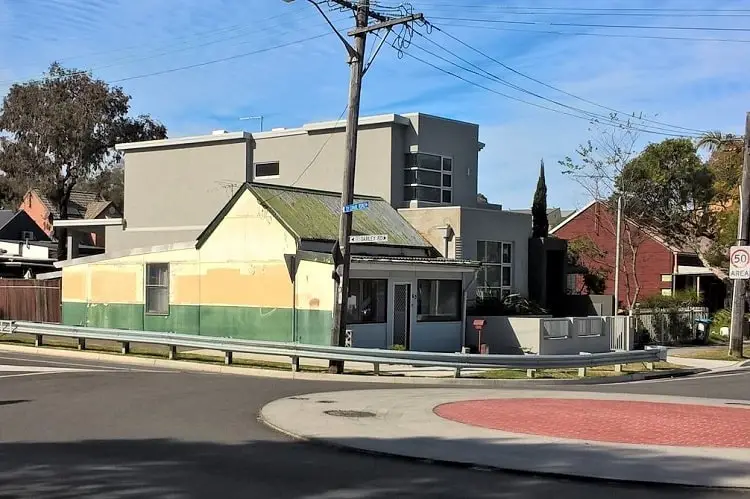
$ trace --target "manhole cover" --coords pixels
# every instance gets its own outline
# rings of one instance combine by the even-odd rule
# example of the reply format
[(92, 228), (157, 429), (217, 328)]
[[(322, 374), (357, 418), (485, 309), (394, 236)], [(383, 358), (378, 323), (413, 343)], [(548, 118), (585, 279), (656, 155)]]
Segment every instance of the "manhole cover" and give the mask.
[(358, 418), (375, 417), (376, 415), (375, 413), (363, 411), (345, 410), (329, 410), (324, 413), (333, 416), (353, 418)]

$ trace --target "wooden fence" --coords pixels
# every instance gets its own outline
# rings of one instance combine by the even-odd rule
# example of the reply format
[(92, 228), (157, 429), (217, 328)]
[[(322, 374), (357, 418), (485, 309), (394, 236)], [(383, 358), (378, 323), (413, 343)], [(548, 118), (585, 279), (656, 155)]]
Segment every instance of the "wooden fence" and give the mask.
[(57, 323), (61, 322), (61, 279), (38, 280), (32, 279), (9, 279), (1, 278), (0, 283), (0, 318), (6, 320), (20, 320)]

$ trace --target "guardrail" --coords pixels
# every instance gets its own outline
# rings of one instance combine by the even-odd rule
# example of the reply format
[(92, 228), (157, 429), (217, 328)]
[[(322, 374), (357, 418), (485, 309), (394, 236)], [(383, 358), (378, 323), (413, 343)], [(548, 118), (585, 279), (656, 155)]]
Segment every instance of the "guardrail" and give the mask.
[(423, 367), (443, 367), (453, 369), (458, 378), (462, 369), (501, 368), (514, 369), (526, 369), (530, 377), (538, 369), (554, 369), (579, 368), (579, 375), (585, 375), (585, 368), (633, 363), (645, 363), (651, 370), (655, 361), (666, 360), (667, 348), (660, 347), (639, 351), (568, 355), (480, 355), (476, 354), (420, 352), (308, 345), (304, 344), (246, 340), (170, 333), (84, 327), (20, 321), (0, 321), (0, 333), (11, 334), (21, 333), (35, 335), (35, 346), (43, 346), (43, 336), (77, 338), (79, 350), (86, 350), (86, 340), (99, 340), (120, 342), (123, 355), (129, 353), (131, 343), (163, 345), (169, 347), (169, 359), (177, 358), (177, 347), (214, 350), (224, 352), (226, 364), (231, 364), (233, 353), (258, 354), (290, 358), (292, 371), (299, 371), (299, 358), (361, 362), (373, 364), (375, 373), (379, 374), (379, 365), (407, 365)]

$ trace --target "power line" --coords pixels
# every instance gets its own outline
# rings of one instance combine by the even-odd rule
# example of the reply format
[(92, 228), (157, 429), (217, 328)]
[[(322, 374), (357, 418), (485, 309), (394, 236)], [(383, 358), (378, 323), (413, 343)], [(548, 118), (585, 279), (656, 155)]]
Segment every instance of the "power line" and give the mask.
[[(555, 11), (559, 10), (574, 11), (614, 12), (704, 12), (711, 13), (715, 12), (726, 13), (735, 13), (750, 12), (750, 9), (720, 9), (682, 8), (624, 8), (612, 7), (600, 8), (582, 7), (560, 6), (551, 7), (535, 6), (494, 5), (493, 8), (505, 10), (517, 9), (546, 11)], [(437, 7), (486, 8), (491, 7), (486, 5), (466, 5), (458, 3), (432, 3), (431, 1), (430, 6)]]
[(589, 17), (640, 17), (655, 18), (659, 17), (680, 18), (735, 18), (750, 17), (750, 11), (736, 12), (727, 11), (693, 12), (628, 12), (606, 11), (596, 11), (592, 12), (584, 10), (543, 10), (545, 11), (534, 10), (530, 7), (519, 7), (516, 9), (505, 8), (495, 5), (440, 5), (430, 4), (430, 6), (442, 12), (443, 11), (451, 12), (452, 9), (463, 11), (466, 9), (479, 9), (487, 11), (493, 11), (503, 15), (512, 16), (516, 15), (525, 16), (566, 16)]
[(691, 41), (696, 42), (718, 42), (741, 43), (750, 43), (750, 39), (701, 38), (669, 36), (647, 35), (614, 34), (612, 33), (592, 33), (578, 32), (562, 31), (540, 30), (478, 25), (451, 23), (451, 26), (456, 27), (502, 31), (529, 33), (550, 34), (568, 36), (587, 36), (609, 38), (643, 39), (658, 40)]
[[(496, 63), (515, 74), (548, 88), (591, 105), (622, 115), (628, 116), (635, 119), (660, 125), (674, 129), (678, 129), (702, 134), (707, 132), (706, 130), (684, 127), (637, 116), (632, 113), (627, 113), (622, 111), (593, 101), (579, 96), (544, 82), (520, 71), (510, 66), (469, 44), (449, 33), (437, 26), (430, 25), (435, 29), (469, 49)], [(425, 37), (436, 45), (442, 47), (438, 43), (433, 41), (429, 38)]]
[[(590, 122), (592, 121), (599, 122), (597, 118), (590, 116), (594, 113), (583, 112), (590, 117), (583, 116), (529, 101), (512, 96), (468, 79), (416, 56), (407, 51), (401, 51), (399, 52), (414, 59), (439, 71), (454, 77), (471, 85), (509, 99), (542, 109), (584, 120)], [(672, 137), (684, 137), (686, 134), (677, 134), (665, 133), (621, 123), (607, 119), (605, 124), (618, 127), (630, 129), (647, 133), (655, 134)]]
[(585, 27), (600, 28), (633, 29), (683, 30), (694, 31), (713, 31), (736, 32), (750, 32), (750, 28), (718, 27), (675, 26), (645, 25), (630, 25), (624, 24), (620, 25), (606, 24), (580, 23), (569, 23), (534, 21), (517, 21), (493, 19), (462, 18), (456, 17), (449, 17), (431, 16), (431, 19), (460, 21), (469, 22), (479, 22), (509, 24), (532, 25), (557, 26)]

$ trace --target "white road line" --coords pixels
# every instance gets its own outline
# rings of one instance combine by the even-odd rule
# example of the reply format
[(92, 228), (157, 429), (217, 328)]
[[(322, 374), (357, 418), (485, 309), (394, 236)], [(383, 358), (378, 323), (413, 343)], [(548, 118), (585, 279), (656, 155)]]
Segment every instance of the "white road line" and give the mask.
[(50, 374), (55, 374), (52, 372), (33, 372), (29, 373), (12, 374), (8, 375), (0, 375), (0, 379), (27, 376), (43, 375)]
[(81, 364), (69, 362), (62, 362), (49, 360), (35, 359), (37, 358), (32, 359), (23, 357), (0, 356), (0, 360), (8, 360), (24, 362), (29, 362), (47, 364), (67, 366), (82, 367), (93, 369), (127, 370), (131, 370), (132, 369), (114, 366), (100, 366), (88, 364)]
[(4, 365), (0, 364), (0, 372), (73, 372), (92, 371), (92, 369), (66, 368), (42, 366), (26, 365)]
[(624, 384), (636, 384), (659, 383), (669, 382), (688, 381), (692, 381), (710, 379), (726, 377), (741, 376), (750, 374), (750, 371), (744, 372), (721, 374), (709, 374), (680, 377), (651, 380), (647, 380), (633, 381)]

